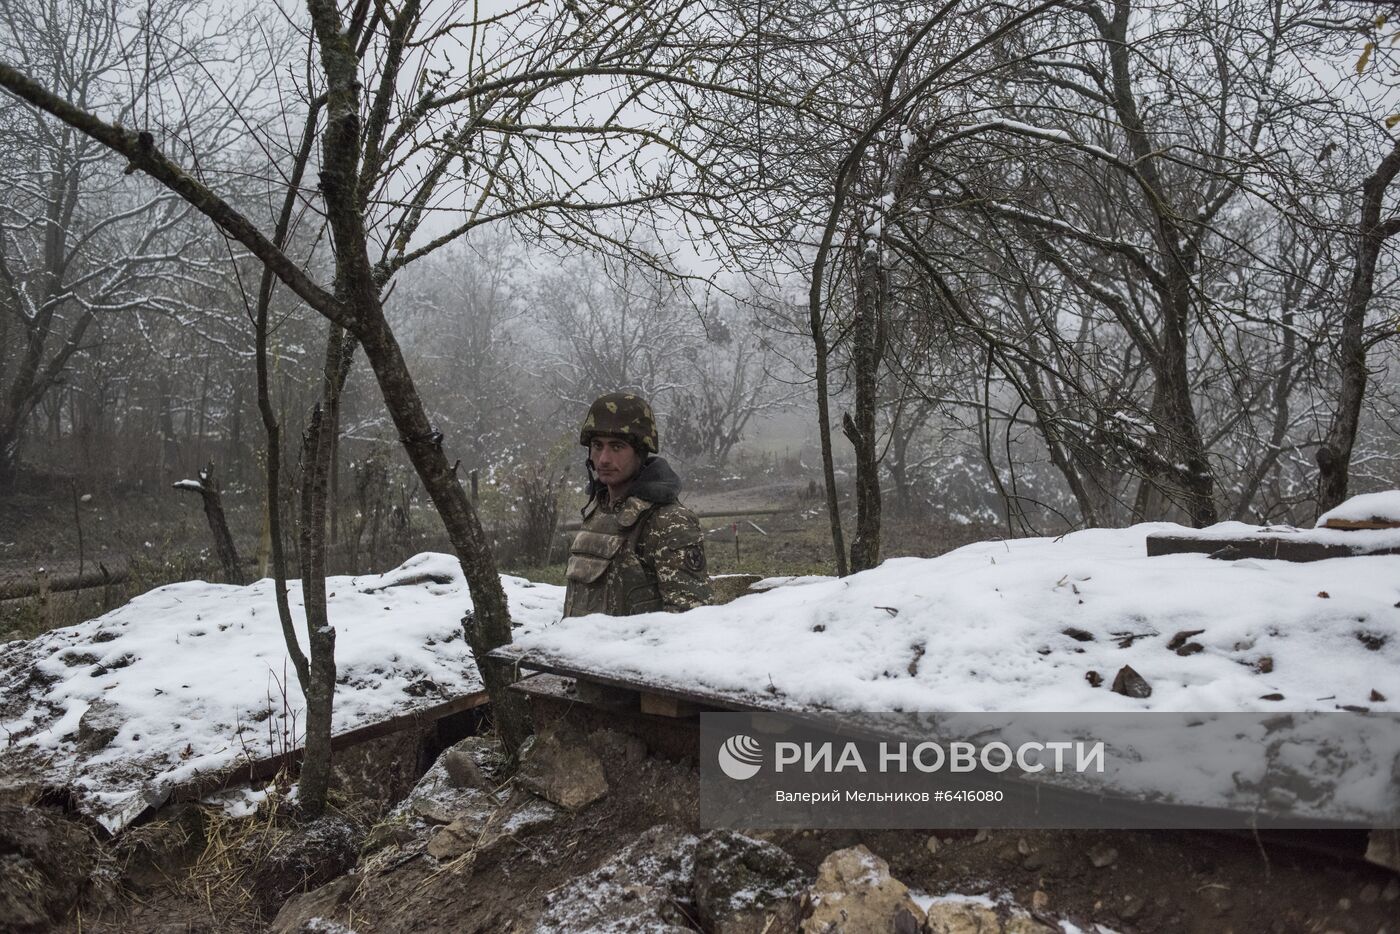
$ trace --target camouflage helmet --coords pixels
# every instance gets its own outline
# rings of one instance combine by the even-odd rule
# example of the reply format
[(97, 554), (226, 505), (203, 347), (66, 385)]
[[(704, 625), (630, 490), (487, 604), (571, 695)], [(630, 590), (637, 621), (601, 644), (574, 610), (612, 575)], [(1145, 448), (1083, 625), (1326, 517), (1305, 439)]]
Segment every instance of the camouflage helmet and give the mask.
[(657, 454), (659, 449), (659, 437), (652, 409), (644, 398), (634, 393), (615, 392), (602, 395), (592, 403), (580, 431), (580, 444), (587, 447), (595, 435), (616, 435), (624, 437), (644, 453)]

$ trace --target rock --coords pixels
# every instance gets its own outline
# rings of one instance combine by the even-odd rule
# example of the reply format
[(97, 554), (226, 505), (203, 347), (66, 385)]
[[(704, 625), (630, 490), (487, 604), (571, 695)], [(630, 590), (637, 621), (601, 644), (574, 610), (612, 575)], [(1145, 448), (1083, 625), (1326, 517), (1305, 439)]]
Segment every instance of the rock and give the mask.
[(1082, 642), (1095, 641), (1094, 636), (1090, 633), (1084, 630), (1074, 627), (1068, 627), (1061, 630), (1062, 634), (1067, 636), (1076, 641)]
[(1117, 862), (1119, 855), (1116, 848), (1100, 842), (1090, 849), (1087, 855), (1092, 865), (1096, 868), (1106, 868), (1112, 866)]
[(505, 840), (512, 838), (527, 830), (553, 822), (561, 814), (555, 806), (527, 795), (517, 795), (504, 805), (496, 806), (483, 799), (480, 805), (463, 813), (450, 823), (438, 829), (429, 842), (427, 849), (428, 854), (439, 860), (449, 860), (470, 852), (483, 853), (489, 852)]
[(925, 913), (911, 897), (907, 886), (890, 876), (888, 864), (862, 845), (830, 853), (819, 867), (817, 878), (810, 891), (811, 914), (801, 923), (802, 934), (918, 934), (926, 919)]
[(1369, 701), (1374, 703), (1385, 702), (1387, 698), (1382, 693), (1372, 688), (1369, 694)]
[(1096, 688), (1102, 685), (1104, 678), (1097, 670), (1091, 670), (1086, 672), (1085, 679), (1091, 687)]
[(449, 750), (444, 756), (444, 765), (450, 780), (455, 787), (464, 788), (480, 788), (489, 790), (489, 781), (468, 753), (458, 750)]
[(454, 754), (463, 752), (476, 768), (475, 774), (480, 774), (488, 791), (492, 784), (490, 770), (499, 759), (499, 750), (495, 743), (480, 737), (468, 737), (440, 755), (437, 761), (420, 777), (391, 813), (414, 817), (436, 814), (437, 810), (424, 802), (433, 802), (445, 809), (448, 823), (455, 818), (459, 810), (470, 805), (486, 793), (480, 786), (464, 786), (455, 780), (447, 765)]
[(1400, 829), (1375, 829), (1370, 831), (1367, 849), (1364, 858), (1368, 861), (1396, 871), (1400, 871)]
[(406, 846), (412, 843), (417, 835), (415, 829), (402, 820), (389, 818), (378, 822), (369, 829), (362, 847), (363, 855), (368, 856), (390, 846)]
[(1049, 905), (1050, 899), (1048, 893), (1042, 890), (1036, 889), (1032, 895), (1032, 909), (1037, 912), (1043, 912), (1047, 910)]
[(997, 910), (979, 901), (951, 898), (935, 902), (928, 907), (926, 931), (930, 934), (1041, 934), (1055, 930), (1040, 923), (1023, 910), (1014, 910), (1004, 919), (998, 914)]
[(445, 825), (450, 824), (456, 819), (456, 814), (442, 803), (430, 798), (420, 798), (412, 801), (411, 808), (415, 814), (432, 823)]
[[(459, 799), (448, 821), (429, 830), (426, 853), (440, 860), (452, 859), (476, 848), (481, 841), (483, 834), (502, 807), (500, 803), (479, 792), (472, 797)], [(419, 839), (415, 845), (422, 845)]]
[(930, 835), (925, 844), (926, 848), (931, 855), (937, 855), (941, 845), (937, 836), (935, 835)]
[(369, 831), (363, 849), (365, 856), (393, 845), (405, 850), (425, 850), (439, 827), (449, 825), (466, 815), (475, 815), (476, 823), (482, 826), (503, 804), (488, 791), (474, 787), (463, 788), (455, 784), (447, 769), (447, 760), (451, 752), (465, 752), (485, 778), (491, 777), (482, 763), (493, 763), (497, 746), (481, 737), (471, 737), (443, 753), (400, 802)]
[(1177, 651), (1187, 644), (1194, 636), (1201, 634), (1206, 630), (1202, 629), (1196, 630), (1186, 630), (1178, 631), (1172, 638), (1166, 646), (1168, 650)]
[(777, 846), (730, 831), (713, 831), (701, 837), (696, 849), (693, 891), (697, 913), (706, 930), (718, 934), (796, 934), (799, 920), (798, 895), (804, 886), (804, 877), (790, 856)]
[(1400, 880), (1391, 879), (1382, 891), (1380, 895), (1381, 900), (1388, 902), (1394, 902), (1400, 899)]
[(1370, 883), (1362, 887), (1358, 897), (1361, 902), (1365, 904), (1372, 904), (1376, 902), (1380, 899), (1381, 891), (1380, 886), (1374, 883)]
[(331, 929), (329, 923), (337, 923), (340, 918), (349, 923), (351, 914), (349, 903), (360, 881), (359, 877), (347, 875), (311, 891), (294, 895), (284, 903), (268, 930), (270, 934), (321, 934)]
[(1202, 644), (1194, 642), (1188, 642), (1175, 650), (1178, 656), (1186, 657), (1203, 651), (1204, 647)]
[(1152, 693), (1152, 688), (1148, 682), (1130, 666), (1125, 665), (1118, 672), (1111, 687), (1111, 691), (1129, 697), (1140, 699), (1149, 697)]
[(449, 860), (466, 854), (474, 850), (481, 838), (481, 825), (467, 818), (462, 818), (440, 828), (432, 837), (427, 848), (428, 854), (441, 861)]
[(502, 757), (497, 744), (483, 737), (472, 736), (462, 740), (442, 755), (442, 760), (450, 783), (456, 788), (476, 788), (488, 791), (494, 790), (496, 784), (491, 775), (501, 763)]
[(572, 811), (580, 810), (604, 796), (608, 789), (601, 760), (577, 731), (556, 724), (538, 736), (523, 755), (516, 779), (518, 785), (557, 805)]
[(107, 746), (120, 732), (123, 721), (113, 705), (103, 700), (97, 700), (92, 703), (79, 719), (76, 740), (78, 746), (86, 752), (95, 752)]
[(571, 934), (584, 931), (646, 932), (650, 934), (694, 934), (685, 909), (691, 894), (697, 839), (673, 826), (664, 824), (649, 828), (608, 863), (545, 894), (546, 908), (533, 927), (536, 934)]

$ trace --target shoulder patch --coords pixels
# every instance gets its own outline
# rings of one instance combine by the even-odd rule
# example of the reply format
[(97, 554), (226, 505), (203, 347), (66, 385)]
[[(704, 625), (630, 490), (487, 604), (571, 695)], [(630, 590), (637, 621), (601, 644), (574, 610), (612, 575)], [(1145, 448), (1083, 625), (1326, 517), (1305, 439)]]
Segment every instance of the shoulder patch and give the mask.
[(703, 544), (693, 544), (688, 546), (683, 550), (682, 561), (684, 569), (695, 574), (703, 573), (705, 569), (705, 556)]

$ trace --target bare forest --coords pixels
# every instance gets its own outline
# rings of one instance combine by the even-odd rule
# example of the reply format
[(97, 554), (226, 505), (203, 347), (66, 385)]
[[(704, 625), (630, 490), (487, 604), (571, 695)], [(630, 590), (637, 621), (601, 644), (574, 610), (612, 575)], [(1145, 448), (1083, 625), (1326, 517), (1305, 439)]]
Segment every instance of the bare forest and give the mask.
[[(271, 578), (295, 687), (306, 699), (301, 800), (313, 816), (326, 806), (337, 654), (327, 575), (383, 572), (421, 551), (448, 552), (459, 562), (474, 607), (461, 622), (510, 757), (531, 731), (510, 670), (486, 658), (513, 638), (502, 572), (559, 585), (586, 478), (578, 430), (590, 400), (613, 389), (641, 393), (656, 408), (661, 443), (704, 527), (712, 573), (850, 575), (897, 556), (935, 556), (967, 542), (1165, 521), (1198, 528), (1229, 520), (1303, 526), (1351, 496), (1400, 486), (1400, 63), (1395, 4), (1370, 0), (1022, 0), (1018, 3), (904, 0), (528, 0), (518, 3), (447, 0), (0, 0), (0, 643), (93, 618), (160, 584), (199, 579), (240, 585)], [(304, 626), (287, 601), (299, 580)]]

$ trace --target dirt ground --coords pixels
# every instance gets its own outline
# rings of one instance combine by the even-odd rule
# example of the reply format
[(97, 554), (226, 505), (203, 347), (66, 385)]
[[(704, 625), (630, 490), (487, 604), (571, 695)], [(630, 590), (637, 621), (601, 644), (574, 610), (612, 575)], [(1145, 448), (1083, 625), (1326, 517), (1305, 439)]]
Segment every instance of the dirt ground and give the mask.
[[(165, 845), (106, 847), (107, 886), (55, 931), (251, 932), (316, 929), (297, 926), (269, 927), (283, 900), (268, 893), (308, 891), (288, 914), (299, 925), (312, 916), (336, 922), (355, 932), (460, 932), (468, 934), (531, 930), (557, 888), (602, 866), (650, 828), (665, 824), (698, 835), (697, 772), (693, 762), (651, 758), (607, 765), (608, 795), (575, 815), (566, 814), (498, 845), (440, 861), (411, 846), (385, 848), (369, 825), (342, 815), (360, 853), (359, 870), (337, 877), (324, 871), (337, 857), (321, 851), (301, 879), (247, 862), (221, 864), (226, 875), (247, 874), (245, 887), (210, 881), (208, 868), (230, 850), (262, 835), (268, 844), (286, 846), (291, 830), (265, 818), (253, 818), (242, 833), (205, 822), (205, 838), (170, 847), (171, 827), (190, 823), (188, 809), (155, 826)], [(923, 893), (980, 895), (1018, 906), (1054, 929), (1063, 921), (1092, 932), (1096, 923), (1118, 932), (1344, 932), (1392, 934), (1400, 930), (1400, 876), (1360, 860), (1358, 835), (1313, 833), (1255, 839), (1247, 835), (1198, 832), (960, 831), (813, 832), (791, 831), (753, 834), (785, 849), (808, 874), (832, 851), (862, 843), (890, 864), (892, 876)], [(675, 911), (701, 931), (692, 907), (681, 901)]]

